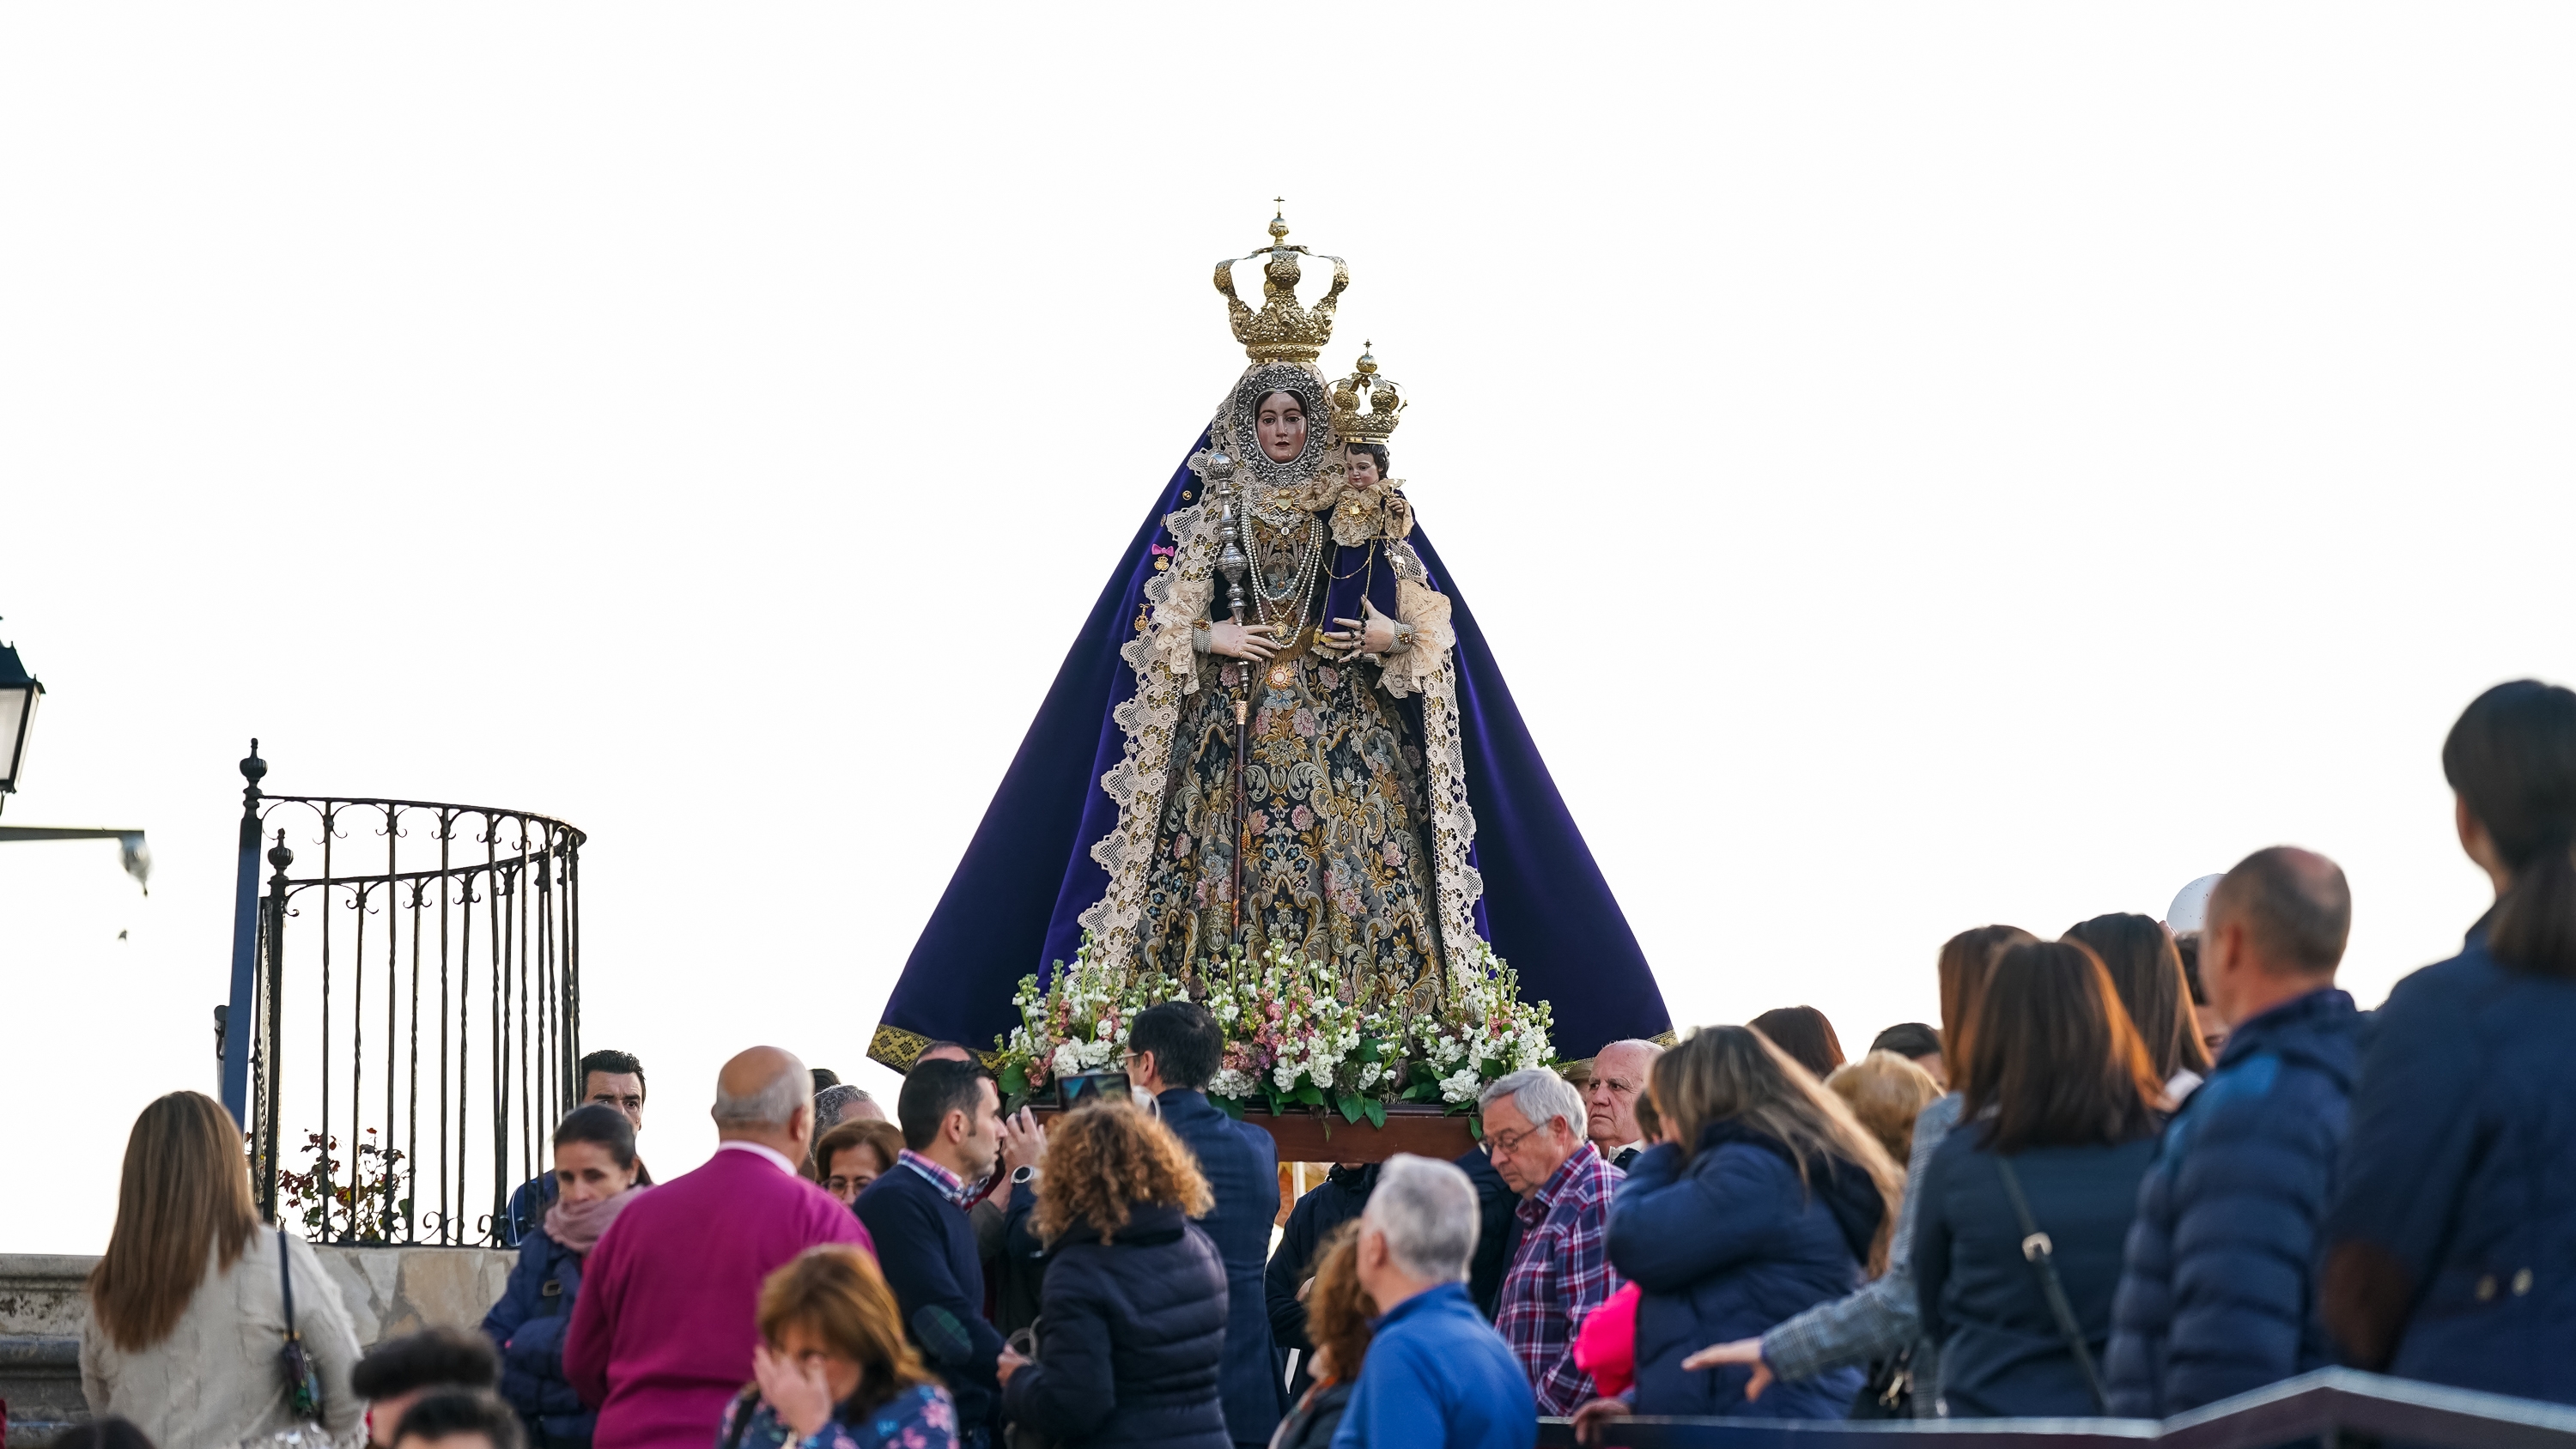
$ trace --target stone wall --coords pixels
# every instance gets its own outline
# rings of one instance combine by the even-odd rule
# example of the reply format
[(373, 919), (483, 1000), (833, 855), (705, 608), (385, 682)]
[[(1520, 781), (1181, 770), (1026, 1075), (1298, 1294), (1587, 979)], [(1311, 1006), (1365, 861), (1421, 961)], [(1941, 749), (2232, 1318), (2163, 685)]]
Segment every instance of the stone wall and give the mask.
[[(9, 1413), (6, 1449), (40, 1449), (89, 1416), (79, 1382), (78, 1343), (88, 1312), (83, 1286), (97, 1259), (89, 1256), (0, 1254), (0, 1398)], [(318, 1246), (315, 1252), (339, 1289), (362, 1347), (434, 1324), (473, 1328), (500, 1295), (517, 1254), (500, 1250), (457, 1248), (373, 1248)]]

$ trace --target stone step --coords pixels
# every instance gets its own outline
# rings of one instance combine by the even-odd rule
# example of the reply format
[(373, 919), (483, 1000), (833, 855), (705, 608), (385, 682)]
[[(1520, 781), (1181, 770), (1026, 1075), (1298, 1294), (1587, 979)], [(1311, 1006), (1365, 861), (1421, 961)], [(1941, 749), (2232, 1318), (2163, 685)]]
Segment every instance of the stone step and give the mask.
[[(80, 1384), (77, 1349), (87, 1318), (85, 1283), (98, 1258), (80, 1255), (0, 1254), (0, 1402), (7, 1405), (6, 1449), (44, 1449), (71, 1426), (90, 1418)], [(517, 1253), (497, 1249), (430, 1247), (366, 1247), (318, 1245), (314, 1251), (338, 1289), (362, 1348), (433, 1325), (474, 1328), (501, 1294)]]

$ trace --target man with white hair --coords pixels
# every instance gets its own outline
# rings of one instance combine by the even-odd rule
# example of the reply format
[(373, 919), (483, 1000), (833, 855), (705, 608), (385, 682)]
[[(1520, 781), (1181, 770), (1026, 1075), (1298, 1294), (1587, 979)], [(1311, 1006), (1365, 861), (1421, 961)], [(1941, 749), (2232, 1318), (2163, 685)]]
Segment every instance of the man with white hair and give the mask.
[(1402, 1153), (1386, 1161), (1360, 1222), (1355, 1264), (1360, 1286), (1381, 1309), (1366, 1358), (1331, 1449), (1533, 1449), (1537, 1412), (1532, 1392), (1509, 1348), (1477, 1311), (1464, 1287), (1478, 1234), (1477, 1193), (1464, 1172), (1451, 1164)]
[(1623, 1171), (1645, 1147), (1635, 1115), (1635, 1103), (1645, 1089), (1653, 1063), (1664, 1049), (1650, 1040), (1626, 1039), (1604, 1045), (1594, 1056), (1590, 1080), (1583, 1093), (1588, 1111), (1587, 1136), (1601, 1155)]
[(1611, 1198), (1625, 1174), (1605, 1160), (1586, 1134), (1587, 1104), (1571, 1083), (1545, 1067), (1509, 1073), (1485, 1088), (1480, 1100), (1484, 1147), (1505, 1184), (1521, 1197), (1516, 1212), (1522, 1230), (1497, 1301), (1494, 1323), (1531, 1382), (1540, 1414), (1568, 1415), (1597, 1395), (1592, 1378), (1573, 1362), (1573, 1341), (1581, 1320), (1608, 1300), (1618, 1285), (1606, 1253), (1606, 1220)]
[(712, 1113), (721, 1141), (706, 1165), (638, 1195), (588, 1255), (564, 1346), (564, 1373), (584, 1401), (600, 1408), (594, 1442), (626, 1449), (705, 1449), (719, 1430), (726, 1406), (752, 1376), (758, 1294), (765, 1277), (812, 1245), (848, 1242), (873, 1251), (867, 1232), (847, 1208), (798, 1173), (812, 1117), (811, 1074), (791, 1052), (765, 1045), (738, 1054), (721, 1069)]

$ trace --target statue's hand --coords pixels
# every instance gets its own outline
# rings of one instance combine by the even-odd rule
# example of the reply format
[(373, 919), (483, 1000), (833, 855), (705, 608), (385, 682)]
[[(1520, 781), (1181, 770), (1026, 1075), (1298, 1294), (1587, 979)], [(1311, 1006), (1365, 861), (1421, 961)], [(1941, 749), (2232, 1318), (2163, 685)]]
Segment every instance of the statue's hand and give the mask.
[(1336, 618), (1334, 622), (1343, 626), (1342, 630), (1326, 632), (1320, 636), (1341, 654), (1360, 653), (1382, 655), (1395, 649), (1404, 630), (1398, 622), (1380, 613), (1374, 603), (1363, 597), (1364, 619)]
[(1209, 629), (1209, 652), (1233, 658), (1266, 663), (1279, 646), (1271, 637), (1272, 626), (1256, 624), (1247, 625), (1228, 620), (1210, 622)]

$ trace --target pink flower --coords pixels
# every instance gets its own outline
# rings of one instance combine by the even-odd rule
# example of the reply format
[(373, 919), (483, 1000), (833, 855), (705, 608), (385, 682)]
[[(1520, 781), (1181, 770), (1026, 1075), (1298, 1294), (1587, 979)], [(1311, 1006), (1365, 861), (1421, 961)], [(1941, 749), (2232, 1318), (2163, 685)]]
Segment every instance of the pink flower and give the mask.
[(1319, 669), (1318, 676), (1319, 682), (1327, 689), (1337, 688), (1339, 682), (1339, 676), (1338, 671), (1328, 665)]
[(1395, 839), (1389, 839), (1382, 847), (1382, 857), (1388, 866), (1400, 868), (1403, 863), (1403, 854), (1400, 842)]
[(1291, 811), (1290, 822), (1293, 828), (1301, 832), (1311, 828), (1314, 823), (1314, 817), (1310, 809), (1305, 804), (1299, 804)]
[(1249, 813), (1247, 824), (1249, 831), (1256, 836), (1265, 834), (1270, 826), (1266, 812), (1257, 810)]
[(1184, 832), (1176, 836), (1173, 845), (1173, 853), (1176, 858), (1184, 858), (1189, 855), (1191, 847), (1191, 838)]
[(1311, 708), (1299, 707), (1292, 717), (1292, 728), (1301, 737), (1310, 739), (1316, 736), (1319, 730), (1319, 724)]

